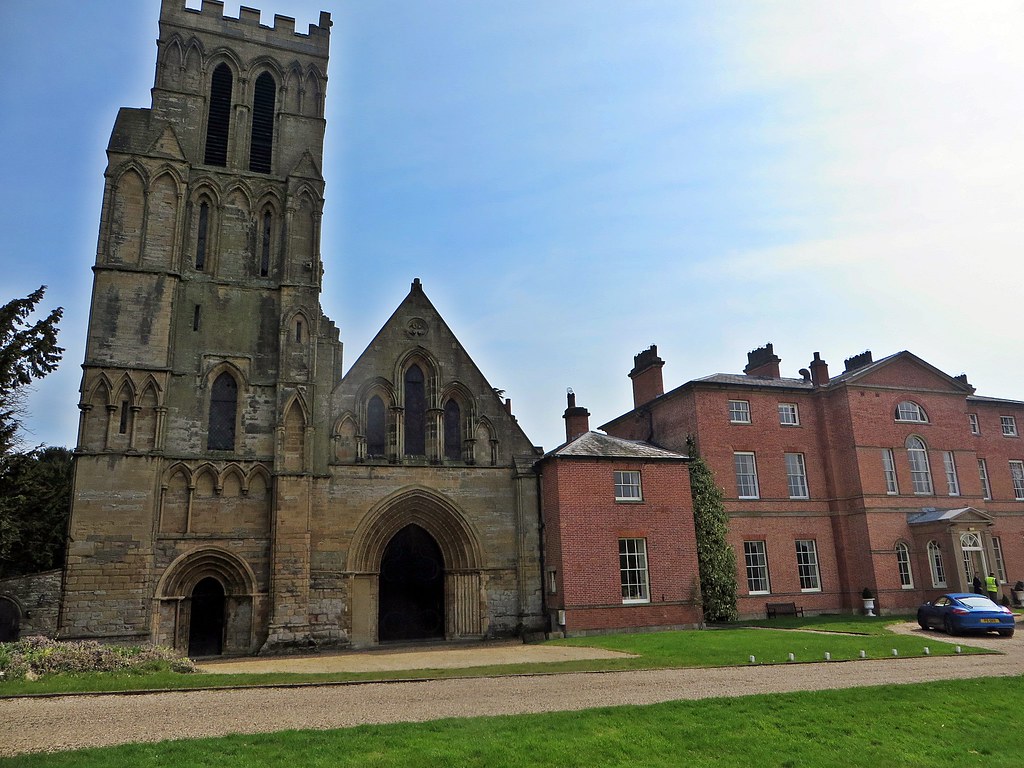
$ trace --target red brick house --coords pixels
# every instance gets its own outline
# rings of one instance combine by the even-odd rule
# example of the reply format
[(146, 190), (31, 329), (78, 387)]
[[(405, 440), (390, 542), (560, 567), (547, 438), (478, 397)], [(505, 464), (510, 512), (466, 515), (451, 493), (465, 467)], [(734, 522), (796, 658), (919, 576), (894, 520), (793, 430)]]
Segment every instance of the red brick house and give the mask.
[(567, 442), (539, 460), (543, 525), (544, 591), (552, 629), (576, 635), (618, 629), (691, 627), (701, 624), (700, 591), (687, 456), (638, 441), (623, 439), (589, 431), (587, 409), (576, 407), (572, 393), (566, 413)]
[(874, 362), (869, 351), (846, 360), (845, 371), (832, 378), (818, 352), (797, 378), (783, 378), (771, 344), (750, 353), (744, 374), (713, 374), (664, 392), (661, 361), (654, 346), (636, 356), (632, 372), (635, 408), (602, 426), (608, 434), (682, 452), (690, 434), (725, 491), (731, 542), (737, 554), (740, 616), (763, 616), (766, 602), (793, 600), (810, 611), (859, 609), (862, 588), (873, 590), (883, 613), (907, 612), (929, 597), (946, 590), (969, 590), (973, 577), (994, 571), (1003, 585), (1024, 578), (1024, 402), (976, 396), (964, 376), (949, 376), (906, 350)]

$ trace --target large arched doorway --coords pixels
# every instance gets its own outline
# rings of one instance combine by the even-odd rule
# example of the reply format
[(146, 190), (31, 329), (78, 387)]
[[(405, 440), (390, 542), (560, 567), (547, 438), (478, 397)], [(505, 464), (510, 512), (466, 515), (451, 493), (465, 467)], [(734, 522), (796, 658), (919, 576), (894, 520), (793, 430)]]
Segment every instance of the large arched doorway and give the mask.
[(14, 642), (19, 640), (21, 612), (19, 606), (12, 600), (4, 597), (0, 597), (0, 642)]
[(444, 637), (444, 564), (441, 549), (431, 535), (418, 525), (409, 524), (396, 533), (385, 548), (381, 562), (379, 584), (379, 611), (378, 634), (380, 641), (414, 640)]
[(193, 657), (220, 655), (223, 650), (223, 643), (225, 616), (225, 594), (223, 586), (216, 578), (206, 577), (198, 582), (192, 592), (189, 631), (189, 645), (188, 656)]

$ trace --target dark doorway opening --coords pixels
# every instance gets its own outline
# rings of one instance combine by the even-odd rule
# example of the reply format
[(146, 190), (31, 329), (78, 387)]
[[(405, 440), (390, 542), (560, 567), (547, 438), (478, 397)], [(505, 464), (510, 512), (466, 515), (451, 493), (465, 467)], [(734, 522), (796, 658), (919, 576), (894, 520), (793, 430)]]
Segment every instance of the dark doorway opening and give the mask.
[(16, 642), (19, 638), (21, 613), (17, 604), (12, 600), (5, 598), (0, 598), (0, 642)]
[(394, 641), (439, 638), (444, 636), (444, 579), (443, 556), (436, 542), (428, 532), (413, 523), (398, 532), (387, 545), (381, 562), (379, 597), (379, 625), (378, 632), (380, 641)]
[(225, 613), (225, 595), (223, 587), (217, 579), (208, 577), (201, 580), (192, 591), (188, 656), (194, 657), (221, 655), (223, 647), (223, 636)]

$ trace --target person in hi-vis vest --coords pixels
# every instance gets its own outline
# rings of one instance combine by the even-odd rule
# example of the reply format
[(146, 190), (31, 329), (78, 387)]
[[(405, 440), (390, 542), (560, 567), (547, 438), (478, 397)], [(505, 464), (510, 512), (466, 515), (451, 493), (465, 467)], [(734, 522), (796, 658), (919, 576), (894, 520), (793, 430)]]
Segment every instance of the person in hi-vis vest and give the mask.
[(987, 594), (990, 599), (998, 604), (998, 584), (996, 579), (994, 573), (990, 572), (986, 579), (985, 578)]

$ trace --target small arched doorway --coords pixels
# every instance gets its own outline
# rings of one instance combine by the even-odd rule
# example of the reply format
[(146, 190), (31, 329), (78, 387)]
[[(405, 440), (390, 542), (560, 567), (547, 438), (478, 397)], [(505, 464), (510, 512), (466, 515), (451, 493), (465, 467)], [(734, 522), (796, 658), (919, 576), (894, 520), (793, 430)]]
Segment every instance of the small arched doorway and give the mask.
[(441, 550), (434, 538), (420, 526), (411, 523), (396, 533), (385, 548), (380, 565), (379, 594), (378, 636), (380, 642), (443, 638), (445, 627), (444, 604), (444, 564)]
[(0, 642), (14, 642), (19, 640), (21, 612), (17, 603), (10, 599), (5, 597), (0, 597)]
[(206, 577), (199, 581), (192, 591), (189, 630), (189, 645), (188, 656), (193, 657), (220, 655), (223, 650), (223, 641), (225, 617), (225, 594), (223, 586), (216, 578)]

